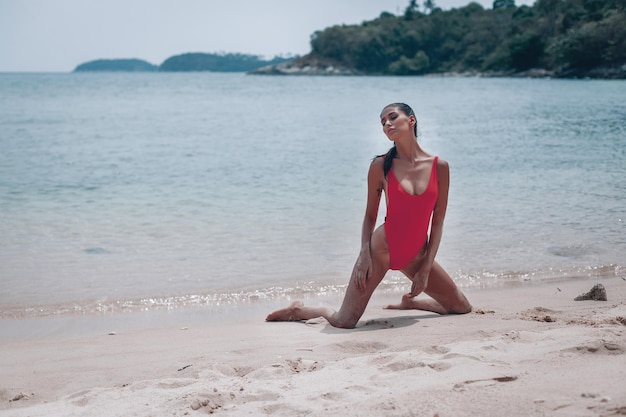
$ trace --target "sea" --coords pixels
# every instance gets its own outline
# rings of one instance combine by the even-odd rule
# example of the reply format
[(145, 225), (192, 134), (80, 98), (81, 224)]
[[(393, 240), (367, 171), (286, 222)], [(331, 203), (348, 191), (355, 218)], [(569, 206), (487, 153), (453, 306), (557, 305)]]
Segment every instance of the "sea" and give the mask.
[[(360, 248), (360, 236), (365, 206), (367, 171), (373, 157), (386, 152), (391, 145), (380, 126), (379, 113), (388, 102), (407, 102), (417, 113), (420, 146), (450, 163), (451, 180), (448, 209), (437, 259), (461, 287), (470, 290), (578, 279), (626, 276), (626, 81), (464, 77), (312, 76), (263, 76), (240, 73), (156, 73), (0, 73), (0, 321), (105, 316), (136, 312), (194, 311), (201, 315), (270, 301), (280, 305), (297, 298), (333, 301), (343, 293)], [(410, 282), (399, 273), (390, 270), (376, 294), (400, 294), (409, 290)], [(385, 215), (384, 198), (379, 211), (379, 225)]]

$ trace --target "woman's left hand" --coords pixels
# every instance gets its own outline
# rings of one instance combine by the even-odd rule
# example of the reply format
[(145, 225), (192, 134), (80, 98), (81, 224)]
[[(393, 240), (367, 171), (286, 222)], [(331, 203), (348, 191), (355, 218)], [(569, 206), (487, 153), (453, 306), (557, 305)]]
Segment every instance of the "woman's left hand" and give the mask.
[(414, 276), (412, 280), (412, 285), (410, 293), (407, 295), (412, 298), (418, 295), (426, 289), (428, 284), (428, 278), (430, 273), (431, 265), (423, 265), (417, 272)]

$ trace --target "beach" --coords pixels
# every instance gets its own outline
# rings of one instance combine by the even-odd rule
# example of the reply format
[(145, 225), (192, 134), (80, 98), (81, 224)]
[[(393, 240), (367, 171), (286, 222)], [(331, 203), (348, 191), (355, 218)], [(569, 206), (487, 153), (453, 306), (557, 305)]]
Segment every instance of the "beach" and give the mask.
[[(263, 320), (271, 303), (257, 305), (240, 314), (205, 323), (195, 320), (187, 326), (181, 313), (181, 321), (141, 330), (85, 332), (60, 337), (53, 335), (8, 341), (0, 344), (0, 416), (183, 416), (187, 415), (358, 416), (626, 416), (626, 391), (622, 385), (626, 377), (626, 280), (620, 276), (597, 279), (581, 279), (467, 290), (467, 294), (475, 309), (471, 314), (442, 316), (426, 312), (381, 309), (390, 299), (374, 298), (355, 330), (332, 329), (322, 318), (303, 322), (268, 323)], [(605, 287), (608, 301), (573, 300), (599, 283)], [(317, 302), (329, 302), (322, 297)]]
[[(0, 417), (245, 415), (300, 416), (609, 416), (626, 414), (625, 373), (626, 228), (625, 83), (620, 81), (495, 79), (454, 77), (260, 77), (226, 73), (48, 74), (0, 74), (0, 306)], [(399, 271), (390, 271), (377, 289), (356, 330), (334, 329), (321, 319), (303, 323), (265, 323), (266, 314), (300, 298), (308, 305), (339, 306), (359, 250), (371, 157), (388, 151), (390, 143), (381, 131), (379, 114), (383, 105), (397, 101), (411, 103), (418, 116), (420, 145), (449, 162), (451, 181), (444, 236), (436, 258), (474, 305), (473, 313), (457, 316), (382, 309), (408, 291), (410, 283)], [(573, 301), (598, 283), (604, 284), (609, 301)], [(387, 210), (381, 203), (377, 224), (382, 224)]]

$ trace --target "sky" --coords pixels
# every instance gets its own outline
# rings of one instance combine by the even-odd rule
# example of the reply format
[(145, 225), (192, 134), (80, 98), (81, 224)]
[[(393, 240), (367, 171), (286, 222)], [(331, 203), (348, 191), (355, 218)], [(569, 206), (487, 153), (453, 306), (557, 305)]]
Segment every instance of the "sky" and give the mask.
[[(151, 0), (0, 0), (0, 72), (71, 72), (79, 64), (97, 59), (136, 58), (158, 65), (171, 56), (189, 52), (223, 53), (239, 53), (257, 55), (270, 59), (277, 55), (304, 55), (310, 52), (310, 37), (314, 32), (334, 25), (357, 24), (374, 19), (384, 11), (401, 15), (408, 4), (408, 0)], [(435, 4), (445, 10), (465, 6), (471, 0), (435, 0)], [(475, 0), (486, 8), (491, 8), (493, 0)], [(532, 0), (516, 0), (517, 5), (532, 4)]]

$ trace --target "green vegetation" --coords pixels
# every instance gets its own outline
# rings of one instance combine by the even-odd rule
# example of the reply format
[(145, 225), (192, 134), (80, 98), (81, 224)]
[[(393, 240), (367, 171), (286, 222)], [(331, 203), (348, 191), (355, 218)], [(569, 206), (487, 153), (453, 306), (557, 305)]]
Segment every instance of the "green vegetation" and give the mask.
[(227, 72), (246, 72), (270, 65), (274, 65), (292, 60), (294, 57), (275, 57), (271, 60), (263, 60), (258, 56), (232, 53), (226, 54), (196, 53), (188, 53), (167, 58), (159, 67), (142, 60), (136, 59), (100, 59), (81, 64), (76, 67), (75, 72), (90, 71), (202, 71)]
[(513, 0), (494, 0), (494, 9), (485, 9), (477, 3), (471, 3), (464, 7), (447, 11), (440, 10), (432, 0), (425, 1), (422, 12), (415, 0), (411, 0), (402, 16), (397, 16), (384, 12), (375, 20), (356, 25), (333, 26), (314, 33), (311, 39), (311, 53), (297, 60), (303, 65), (308, 61), (352, 69), (355, 73), (409, 75), (455, 72), (487, 72), (511, 74), (534, 69), (543, 69), (562, 76), (578, 76), (591, 75), (600, 68), (605, 70), (604, 76), (610, 76), (611, 70), (624, 75), (626, 60), (626, 0), (537, 0), (533, 6), (516, 7)]
[(160, 71), (203, 71), (226, 72), (246, 72), (254, 70), (267, 65), (275, 65), (292, 59), (294, 58), (286, 58), (276, 57), (271, 60), (263, 60), (258, 56), (234, 53), (222, 54), (200, 53), (188, 53), (171, 57), (164, 61), (159, 68)]
[[(332, 26), (311, 35), (311, 53), (299, 59), (276, 57), (271, 60), (262, 60), (259, 56), (234, 53), (223, 54), (189, 53), (170, 57), (158, 67), (159, 71), (195, 71), (309, 74), (371, 74), (416, 75), (434, 73), (486, 73), (497, 74), (536, 73), (570, 77), (587, 76), (609, 78), (626, 78), (626, 0), (537, 0), (532, 7), (526, 6), (516, 7), (513, 0), (494, 0), (492, 9), (485, 9), (477, 3), (446, 11), (437, 7), (434, 0), (424, 0), (423, 7), (418, 6), (417, 0), (410, 0), (403, 14), (398, 16), (384, 11), (377, 19), (357, 25)], [(157, 67), (144, 61), (129, 59), (125, 60), (98, 60), (79, 65), (75, 71), (155, 71)]]
[(158, 67), (145, 61), (137, 59), (100, 59), (78, 65), (73, 72), (98, 71), (128, 71), (132, 72), (149, 71), (156, 71)]

